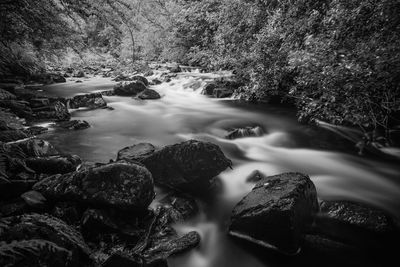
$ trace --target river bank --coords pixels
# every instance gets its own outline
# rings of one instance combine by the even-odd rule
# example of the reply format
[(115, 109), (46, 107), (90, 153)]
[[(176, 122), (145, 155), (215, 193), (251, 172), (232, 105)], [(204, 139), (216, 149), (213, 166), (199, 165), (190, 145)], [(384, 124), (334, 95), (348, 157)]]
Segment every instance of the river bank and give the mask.
[[(110, 159), (117, 160), (118, 151), (127, 146), (144, 142), (152, 144), (159, 149), (174, 144), (186, 144), (187, 140), (194, 139), (215, 144), (233, 163), (233, 170), (226, 169), (218, 176), (217, 191), (201, 190), (200, 195), (191, 193), (177, 202), (186, 203), (183, 210), (176, 211), (170, 197), (166, 199), (168, 217), (156, 210), (159, 202), (169, 191), (156, 180), (158, 171), (143, 163), (156, 181), (157, 187), (147, 186), (144, 191), (157, 191), (156, 201), (151, 205), (148, 216), (139, 215), (150, 236), (154, 235), (154, 229), (169, 229), (170, 222), (180, 238), (178, 250), (200, 244), (198, 248), (178, 257), (169, 257), (168, 266), (265, 266), (271, 264), (279, 266), (296, 262), (312, 264), (323, 260), (326, 255), (342, 263), (347, 260), (345, 251), (354, 251), (348, 246), (341, 246), (349, 243), (358, 250), (361, 238), (349, 234), (345, 217), (350, 212), (350, 222), (355, 218), (366, 218), (374, 226), (366, 232), (375, 234), (382, 222), (390, 228), (392, 223), (389, 215), (398, 216), (399, 184), (395, 181), (399, 170), (390, 164), (356, 157), (344, 149), (338, 152), (337, 145), (342, 141), (332, 142), (331, 135), (321, 138), (321, 132), (313, 132), (311, 127), (298, 124), (291, 111), (274, 108), (259, 111), (257, 107), (241, 107), (230, 101), (208, 98), (199, 93), (207, 83), (226, 74), (180, 72), (171, 74), (160, 84), (149, 85), (150, 89), (158, 91), (160, 100), (144, 100), (123, 96), (116, 96), (109, 92), (116, 83), (106, 78), (80, 78), (82, 84), (70, 79), (64, 84), (56, 84), (41, 88), (42, 92), (56, 98), (65, 97), (65, 106), (80, 106), (84, 102), (88, 105), (69, 110), (72, 120), (86, 121), (90, 127), (82, 130), (68, 130), (45, 124), (51, 130), (39, 137), (48, 141), (64, 154), (79, 155), (82, 161), (93, 162), (89, 164), (79, 164), (70, 157), (61, 161), (75, 167), (81, 166), (79, 171), (68, 172), (59, 179), (68, 185), (78, 177), (88, 177), (87, 169), (100, 173), (116, 168), (123, 168), (134, 177), (138, 176), (137, 172), (146, 173), (139, 163), (107, 163)], [(365, 203), (360, 205), (321, 205), (322, 213), (318, 213), (319, 226), (340, 226), (342, 236), (324, 232), (329, 238), (322, 238), (316, 234), (322, 230), (314, 227), (313, 231), (307, 231), (308, 243), (303, 243), (303, 252), (293, 258), (274, 254), (230, 239), (227, 234), (231, 213), (237, 203), (257, 185), (259, 178), (246, 180), (255, 169), (268, 176), (291, 171), (302, 172), (310, 175), (311, 180), (305, 180), (314, 184), (319, 198), (325, 200), (342, 200)], [(89, 246), (90, 254), (84, 245), (79, 249), (89, 256), (94, 252), (108, 252), (97, 256), (97, 264), (105, 262), (118, 242), (114, 238), (102, 240), (106, 245), (105, 249), (89, 242), (84, 229), (95, 230), (95, 234), (103, 235), (103, 230), (98, 231), (99, 221), (86, 225), (85, 221), (93, 222), (93, 218), (110, 218), (106, 225), (114, 231), (119, 239), (127, 234), (124, 227), (114, 223), (122, 214), (109, 214), (103, 204), (81, 201), (85, 205), (76, 208), (76, 198), (65, 198), (64, 193), (57, 191), (58, 199), (49, 193), (50, 183), (47, 187), (33, 186), (46, 200), (34, 193), (34, 197), (10, 199), (8, 204), (22, 207), (11, 211), (7, 216), (24, 214), (28, 204), (36, 212), (43, 214), (48, 213), (69, 220), (71, 215), (62, 217), (55, 210), (60, 211), (61, 215), (67, 211), (76, 215), (75, 221), (65, 222), (81, 232)], [(372, 266), (384, 256), (387, 260), (392, 254), (393, 244), (382, 241), (384, 249), (372, 247), (362, 248), (360, 254), (355, 253), (353, 265), (360, 260)], [(192, 171), (184, 172), (183, 177), (193, 177), (188, 173), (204, 171), (204, 167), (195, 166), (204, 155), (201, 153), (178, 168), (176, 164), (187, 159), (176, 159), (172, 167), (183, 171), (185, 167), (193, 164)], [(262, 132), (254, 131), (254, 135), (224, 138), (237, 129), (261, 127)], [(379, 256), (371, 262), (361, 254), (372, 249)], [(135, 247), (140, 254), (153, 246), (142, 244)], [(186, 211), (194, 210), (193, 199), (198, 206), (199, 211), (186, 218)], [(27, 222), (44, 220), (37, 217), (22, 217)], [(207, 164), (207, 168), (213, 168), (222, 160), (220, 155), (214, 164)], [(79, 93), (91, 93), (88, 97), (73, 99)], [(161, 79), (161, 75), (154, 73), (147, 80)], [(354, 225), (350, 224), (350, 229), (369, 227), (362, 224)], [(40, 174), (37, 180), (49, 181), (47, 175)], [(170, 242), (171, 235), (166, 235), (160, 240)], [(219, 173), (212, 172), (204, 177), (212, 178)], [(107, 91), (106, 95), (92, 94), (97, 91)], [(151, 197), (144, 197), (146, 209)], [(100, 217), (94, 209), (106, 211)], [(92, 220), (82, 220), (83, 212)], [(78, 199), (83, 198), (79, 191), (74, 191)], [(257, 226), (258, 218), (249, 224)], [(167, 258), (170, 253), (161, 253), (163, 258)], [(338, 218), (329, 218), (333, 214), (339, 214)], [(135, 170), (125, 166), (135, 165)], [(100, 225), (104, 226), (104, 220), (100, 219)], [(171, 213), (175, 216), (172, 222), (170, 217)], [(144, 229), (135, 225), (137, 231)], [(377, 211), (368, 206), (378, 207)], [(167, 223), (161, 223), (164, 217)], [(178, 217), (181, 221), (174, 221)], [(372, 217), (377, 219), (374, 223)]]

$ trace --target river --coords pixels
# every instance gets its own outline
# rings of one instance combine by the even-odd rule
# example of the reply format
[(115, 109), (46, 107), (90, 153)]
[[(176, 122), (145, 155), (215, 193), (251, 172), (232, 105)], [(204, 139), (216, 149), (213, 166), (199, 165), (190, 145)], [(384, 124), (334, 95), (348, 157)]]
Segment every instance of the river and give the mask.
[[(44, 137), (63, 152), (77, 154), (87, 161), (106, 162), (116, 158), (117, 151), (124, 147), (140, 142), (149, 142), (160, 147), (190, 139), (195, 139), (213, 142), (221, 147), (227, 157), (233, 160), (233, 170), (229, 169), (219, 175), (223, 185), (223, 190), (218, 196), (200, 198), (201, 211), (199, 216), (182, 225), (175, 225), (176, 229), (181, 232), (196, 230), (201, 234), (202, 240), (198, 248), (169, 260), (170, 266), (179, 267), (189, 266), (194, 267), (285, 266), (285, 264), (269, 262), (254, 255), (230, 239), (226, 234), (230, 213), (234, 205), (251, 190), (254, 184), (246, 182), (246, 178), (252, 171), (257, 169), (268, 175), (291, 171), (303, 172), (309, 175), (316, 186), (319, 198), (328, 200), (345, 199), (361, 201), (381, 208), (400, 218), (400, 171), (396, 164), (358, 156), (354, 149), (339, 138), (324, 130), (300, 124), (296, 121), (295, 112), (287, 108), (244, 104), (225, 99), (212, 99), (200, 94), (201, 88), (207, 81), (227, 73), (202, 73), (192, 72), (180, 74), (170, 82), (150, 87), (162, 95), (162, 99), (145, 101), (124, 97), (113, 96), (103, 97), (114, 110), (101, 109), (95, 110), (71, 110), (73, 119), (87, 120), (91, 125), (89, 129), (77, 131), (60, 131), (52, 130)], [(69, 82), (47, 86), (44, 90), (49, 94), (62, 97), (69, 97), (77, 94), (110, 89), (116, 83), (109, 79), (95, 77), (87, 79), (83, 79), (83, 83)], [(227, 141), (224, 136), (230, 127), (259, 125), (265, 130), (265, 134), (259, 137), (250, 137)], [(160, 191), (158, 198), (164, 193)]]

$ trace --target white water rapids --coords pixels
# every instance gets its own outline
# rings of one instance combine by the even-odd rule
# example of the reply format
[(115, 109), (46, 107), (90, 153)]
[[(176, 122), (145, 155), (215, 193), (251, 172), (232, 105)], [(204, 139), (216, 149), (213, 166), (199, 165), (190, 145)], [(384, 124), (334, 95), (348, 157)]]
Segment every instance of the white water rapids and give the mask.
[[(190, 139), (209, 141), (219, 145), (227, 157), (234, 161), (233, 171), (229, 169), (219, 175), (223, 185), (223, 193), (212, 198), (201, 200), (201, 214), (183, 225), (176, 225), (177, 230), (181, 232), (196, 230), (201, 234), (202, 240), (199, 247), (169, 261), (170, 266), (208, 267), (213, 266), (267, 266), (263, 262), (234, 243), (226, 234), (230, 213), (234, 205), (251, 190), (253, 184), (246, 182), (246, 178), (252, 171), (257, 169), (268, 175), (291, 171), (307, 173), (316, 185), (319, 199), (348, 199), (362, 201), (384, 209), (400, 218), (400, 171), (396, 163), (389, 163), (363, 158), (351, 153), (352, 148), (341, 149), (341, 144), (327, 132), (297, 123), (293, 111), (277, 107), (264, 107), (237, 103), (227, 100), (212, 99), (199, 94), (206, 81), (217, 77), (222, 74), (181, 73), (170, 82), (150, 87), (161, 93), (162, 99), (145, 101), (119, 96), (103, 97), (114, 110), (76, 110), (72, 112), (73, 119), (87, 120), (92, 128), (76, 131), (50, 132), (46, 138), (63, 152), (76, 154), (89, 161), (105, 162), (116, 157), (117, 151), (124, 147), (140, 142), (149, 142), (160, 147)], [(68, 97), (81, 93), (111, 89), (115, 83), (105, 78), (89, 78), (78, 84), (72, 81), (62, 84), (47, 86), (45, 90), (50, 94), (62, 97)], [(265, 130), (265, 134), (259, 137), (249, 137), (232, 140), (224, 139), (228, 128), (234, 127), (259, 125)]]

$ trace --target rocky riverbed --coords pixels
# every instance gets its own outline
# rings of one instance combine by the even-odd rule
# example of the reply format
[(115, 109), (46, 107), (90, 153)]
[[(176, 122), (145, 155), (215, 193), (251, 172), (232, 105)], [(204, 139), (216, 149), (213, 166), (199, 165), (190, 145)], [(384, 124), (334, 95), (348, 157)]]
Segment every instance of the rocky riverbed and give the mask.
[[(113, 107), (108, 105), (106, 97), (115, 96), (156, 102), (164, 95), (150, 86), (172, 82), (182, 69), (173, 66), (156, 76), (148, 72), (151, 78), (135, 73), (118, 74), (114, 89), (65, 97), (51, 96), (40, 90), (42, 85), (11, 80), (0, 84), (0, 158), (0, 266), (180, 266), (173, 259), (184, 257), (202, 243), (203, 233), (194, 230), (180, 231), (179, 226), (203, 214), (204, 203), (212, 200), (224, 189), (219, 174), (234, 166), (238, 161), (229, 159), (233, 153), (228, 144), (222, 147), (211, 141), (190, 139), (169, 145), (162, 145), (139, 141), (121, 148), (108, 163), (87, 161), (79, 155), (68, 154), (41, 137), (49, 130), (41, 125), (45, 122), (61, 132), (86, 131), (92, 127), (88, 121), (71, 119), (70, 109), (103, 110), (112, 112)], [(359, 201), (321, 199), (314, 183), (306, 173), (287, 172), (271, 176), (255, 169), (245, 179), (252, 189), (231, 209), (231, 214), (223, 224), (224, 235), (239, 247), (266, 262), (277, 262), (278, 267), (290, 264), (318, 266), (353, 266), (364, 265), (379, 266), (396, 257), (397, 241), (400, 236), (397, 219), (386, 211)], [(230, 96), (238, 84), (226, 79), (215, 79), (206, 83), (199, 81), (188, 84), (189, 88), (203, 91), (205, 95), (217, 98)], [(225, 141), (259, 137), (268, 132), (261, 125), (247, 125), (228, 129), (222, 137)], [(54, 74), (41, 77), (42, 81), (65, 82), (64, 75)], [(69, 72), (77, 79), (86, 75), (83, 71)], [(203, 266), (218, 266), (207, 261)], [(111, 75), (107, 71), (98, 75)]]

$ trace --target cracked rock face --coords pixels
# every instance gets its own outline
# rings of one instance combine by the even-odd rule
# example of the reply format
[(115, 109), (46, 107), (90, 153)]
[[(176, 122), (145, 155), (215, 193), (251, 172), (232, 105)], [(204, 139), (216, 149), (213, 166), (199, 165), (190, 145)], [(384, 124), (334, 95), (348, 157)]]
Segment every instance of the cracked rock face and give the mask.
[(296, 254), (300, 249), (300, 242), (304, 233), (310, 226), (313, 220), (314, 214), (319, 211), (316, 190), (314, 185), (308, 176), (298, 173), (285, 173), (283, 174), (267, 177), (260, 180), (249, 194), (242, 199), (234, 208), (231, 219), (231, 224), (229, 230), (231, 235), (237, 237), (277, 250), (285, 254)]
[(178, 144), (167, 146), (155, 152), (141, 162), (152, 172), (155, 183), (166, 187), (184, 190), (186, 189), (191, 190), (210, 185), (210, 181), (221, 172), (233, 164), (223, 153), (217, 145), (207, 142), (203, 142), (195, 140), (190, 140)]
[(35, 190), (41, 192), (46, 198), (63, 201), (75, 201), (98, 207), (106, 206), (121, 209), (141, 210), (146, 209), (154, 197), (154, 188), (152, 176), (148, 170), (142, 166), (135, 164), (118, 162), (91, 168), (63, 175), (57, 175), (51, 176), (39, 182), (34, 186)]

